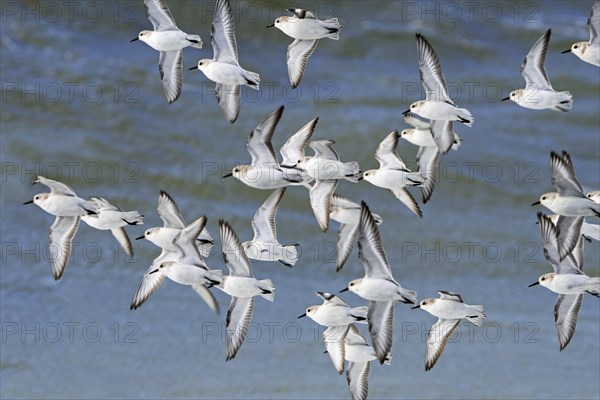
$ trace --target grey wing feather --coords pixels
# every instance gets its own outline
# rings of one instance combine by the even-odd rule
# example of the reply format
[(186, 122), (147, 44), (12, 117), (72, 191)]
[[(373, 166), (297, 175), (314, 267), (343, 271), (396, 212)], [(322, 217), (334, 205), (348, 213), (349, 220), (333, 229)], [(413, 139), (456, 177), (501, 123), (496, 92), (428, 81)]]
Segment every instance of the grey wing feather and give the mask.
[(218, 314), (219, 312), (219, 305), (211, 291), (205, 286), (201, 284), (196, 285), (191, 286), (196, 292), (206, 303), (212, 311)]
[(562, 156), (554, 152), (551, 152), (551, 182), (561, 196), (570, 196), (585, 197), (581, 185), (577, 179), (573, 165), (569, 155), (567, 152), (563, 151)]
[(129, 257), (133, 257), (133, 248), (129, 238), (124, 228), (120, 227), (121, 228), (115, 228), (111, 229), (111, 232), (117, 241)]
[(256, 212), (252, 221), (252, 227), (254, 231), (254, 236), (253, 241), (262, 242), (277, 242), (277, 236), (275, 219), (278, 207), (285, 192), (285, 187), (276, 190), (270, 195)]
[(431, 123), (430, 129), (434, 139), (439, 149), (442, 154), (446, 154), (452, 147), (455, 140), (455, 136), (453, 128), (453, 121), (448, 121), (432, 120)]
[(340, 271), (351, 254), (352, 250), (358, 239), (359, 228), (359, 224), (341, 224), (338, 230), (337, 250), (336, 263), (336, 271)]
[(169, 103), (170, 104), (177, 100), (181, 95), (182, 83), (182, 49), (174, 51), (161, 51), (159, 61), (159, 70), (165, 94)]
[(419, 151), (419, 159), (417, 160), (418, 166), (418, 170), (424, 177), (424, 183), (420, 186), (423, 202), (424, 203), (428, 202), (432, 195), (437, 178), (437, 172), (440, 155), (438, 147), (433, 146), (431, 147), (421, 147), (422, 151)]
[(395, 190), (391, 190), (394, 195), (414, 213), (421, 218), (423, 216), (422, 212), (418, 204), (414, 198), (410, 193), (406, 187), (399, 189)]
[(333, 194), (337, 188), (338, 180), (317, 180), (309, 191), (310, 203), (320, 228), (323, 232), (327, 231), (329, 225), (332, 199)]
[(51, 266), (54, 279), (57, 280), (61, 278), (67, 265), (71, 253), (72, 241), (78, 229), (80, 218), (78, 217), (65, 217), (57, 216), (49, 231), (49, 246)]
[(165, 0), (144, 0), (144, 2), (146, 13), (149, 19), (152, 24), (155, 31), (159, 31), (178, 30), (173, 17), (167, 5)]
[(72, 196), (76, 196), (75, 192), (68, 186), (66, 184), (46, 178), (42, 176), (38, 176), (38, 178), (32, 183), (41, 183), (46, 186), (50, 188), (51, 193), (58, 194), (68, 195)]
[(151, 264), (146, 271), (132, 299), (130, 307), (131, 311), (140, 307), (160, 286), (166, 277), (160, 270), (156, 271), (162, 261), (166, 261), (173, 257), (173, 253), (169, 252), (163, 251)]
[(305, 156), (304, 150), (312, 135), (315, 127), (318, 121), (318, 117), (310, 121), (287, 140), (280, 150), (283, 159), (281, 164), (282, 166), (293, 167)]
[(403, 115), (404, 122), (412, 126), (417, 129), (428, 129), (430, 126), (430, 121), (423, 118), (418, 115), (411, 112), (409, 112)]
[(464, 302), (460, 294), (441, 290), (437, 292), (440, 294), (440, 299), (454, 301), (462, 303)]
[(456, 320), (450, 319), (451, 320), (439, 319), (431, 328), (428, 334), (425, 362), (425, 370), (428, 371), (433, 367), (441, 355), (449, 338), (460, 322), (460, 319)]
[(544, 251), (544, 256), (552, 266), (555, 272), (559, 274), (569, 273), (578, 274), (582, 273), (571, 257), (566, 257), (561, 261), (559, 256), (558, 241), (558, 237), (555, 225), (552, 223), (551, 219), (540, 212), (538, 212), (538, 221), (540, 228), (542, 239), (542, 244)]
[(584, 220), (584, 216), (576, 217), (559, 216), (556, 225), (557, 238), (559, 254), (559, 258), (561, 261), (574, 250), (581, 236), (581, 230)]
[(426, 96), (426, 100), (431, 101), (440, 102), (444, 101), (453, 104), (448, 95), (446, 82), (441, 69), (441, 65), (435, 52), (427, 40), (421, 35), (417, 33), (417, 50), (421, 82), (423, 86)]
[(211, 38), (214, 56), (214, 60), (235, 65), (239, 65), (238, 58), (237, 44), (235, 34), (235, 19), (230, 5), (229, 0), (217, 0), (215, 8), (215, 12), (213, 17)]
[(241, 92), (240, 85), (236, 84), (227, 84), (215, 83), (215, 94), (219, 105), (225, 117), (230, 123), (234, 123), (237, 119), (239, 115), (241, 107), (240, 102), (240, 94)]
[(388, 358), (391, 351), (393, 333), (394, 301), (378, 302), (374, 301), (370, 301), (368, 307), (368, 325), (370, 334), (375, 352), (381, 364), (383, 364)]
[(589, 43), (592, 45), (600, 45), (598, 38), (598, 32), (600, 29), (600, 1), (597, 0), (593, 6), (590, 12), (587, 23), (590, 35)]
[(173, 200), (169, 194), (162, 190), (161, 190), (158, 203), (157, 210), (159, 216), (164, 223), (164, 227), (177, 228), (181, 229), (185, 228), (185, 223), (182, 217), (178, 207), (174, 200)]
[(547, 75), (544, 64), (551, 32), (550, 28), (538, 40), (531, 49), (527, 55), (521, 67), (521, 72), (526, 82), (526, 88), (538, 90), (553, 90), (552, 86)]
[(368, 378), (370, 370), (370, 362), (349, 362), (346, 373), (347, 381), (351, 395), (352, 400), (366, 400), (368, 396)]
[(344, 370), (345, 358), (345, 338), (351, 325), (336, 326), (332, 325), (327, 328), (323, 333), (323, 340), (330, 358), (338, 374), (342, 374)]
[(234, 358), (242, 344), (247, 334), (249, 324), (252, 317), (253, 309), (253, 297), (244, 298), (232, 297), (226, 320), (226, 327), (227, 337), (226, 348), (227, 346), (226, 362)]
[(223, 258), (230, 271), (231, 275), (245, 277), (252, 277), (252, 267), (240, 241), (239, 238), (235, 232), (226, 221), (220, 220), (219, 223)]
[(572, 295), (564, 295), (560, 294), (554, 309), (554, 314), (560, 349), (561, 352), (569, 343), (575, 332), (578, 315), (582, 304), (583, 294)]
[(376, 148), (375, 157), (380, 164), (381, 169), (391, 168), (396, 169), (406, 170), (406, 166), (399, 156), (396, 151), (399, 135), (397, 131), (393, 131), (379, 144), (377, 150)]
[(252, 164), (277, 164), (277, 158), (272, 143), (272, 138), (283, 112), (284, 107), (280, 106), (261, 121), (250, 134), (246, 143), (246, 147), (252, 158)]
[(373, 217), (366, 203), (362, 202), (359, 227), (359, 235), (358, 239), (359, 257), (365, 269), (365, 276), (369, 278), (376, 278), (393, 280), (389, 264), (384, 250), (382, 246), (381, 239), (379, 232)]
[(334, 160), (338, 161), (339, 157), (332, 145), (336, 142), (332, 140), (319, 140), (310, 142), (309, 146), (313, 149), (315, 153), (314, 157), (319, 158), (330, 160)]
[(304, 73), (308, 59), (312, 54), (318, 43), (318, 39), (312, 40), (306, 40), (296, 39), (289, 46), (287, 50), (287, 58), (288, 74), (292, 88), (296, 88), (299, 84)]

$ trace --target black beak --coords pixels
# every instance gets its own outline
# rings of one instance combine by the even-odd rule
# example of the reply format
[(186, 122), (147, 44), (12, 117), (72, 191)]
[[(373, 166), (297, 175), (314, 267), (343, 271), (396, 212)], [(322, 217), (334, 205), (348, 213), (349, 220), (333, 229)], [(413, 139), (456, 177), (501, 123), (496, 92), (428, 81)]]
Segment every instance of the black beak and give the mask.
[(307, 314), (305, 313), (297, 317), (299, 319), (307, 316)]
[(420, 308), (420, 305), (416, 305), (416, 306), (410, 308), (412, 309), (416, 309)]
[(539, 281), (537, 281), (529, 285), (528, 286), (528, 287), (532, 287), (538, 285), (539, 285)]
[(339, 291), (339, 293), (345, 292), (349, 290), (349, 288), (347, 287)]
[(145, 235), (143, 235), (134, 239), (137, 240), (144, 239), (145, 237)]
[(356, 179), (359, 181), (360, 181), (364, 179), (364, 178), (362, 175)]
[(139, 40), (139, 37), (135, 37), (134, 39), (130, 40), (130, 43), (135, 41)]
[(156, 269), (152, 271), (148, 273), (151, 274), (155, 273), (159, 271), (158, 267), (157, 269)]
[(501, 101), (505, 101), (510, 100), (510, 97), (505, 97), (507, 98), (502, 98)]
[(229, 173), (225, 173), (227, 174), (223, 175), (223, 178), (225, 178), (233, 176), (233, 173), (231, 172)]
[(198, 69), (198, 68), (197, 64), (196, 66), (190, 68), (187, 70), (193, 70)]
[(532, 202), (531, 206), (535, 206), (541, 204), (540, 201), (537, 201), (533, 203)]
[(410, 113), (410, 109), (407, 110), (402, 113), (402, 115), (406, 115), (406, 114)]
[(29, 201), (23, 203), (23, 205), (32, 204), (33, 202), (33, 200), (29, 200)]
[(273, 24), (269, 24), (271, 25), (267, 25), (266, 28), (270, 28), (276, 26)]
[(561, 54), (563, 54), (571, 52), (571, 49), (567, 49), (569, 50), (562, 51)]

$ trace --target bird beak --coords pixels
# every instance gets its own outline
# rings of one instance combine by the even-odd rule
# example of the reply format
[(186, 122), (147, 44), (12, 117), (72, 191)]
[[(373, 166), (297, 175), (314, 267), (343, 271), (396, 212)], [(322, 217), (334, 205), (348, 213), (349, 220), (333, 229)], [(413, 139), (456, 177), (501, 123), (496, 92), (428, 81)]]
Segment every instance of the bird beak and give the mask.
[(505, 101), (510, 100), (510, 97), (505, 97), (507, 98), (502, 98), (501, 101)]
[(563, 54), (571, 52), (571, 49), (567, 49), (567, 50), (561, 52), (561, 54)]
[(198, 69), (198, 68), (197, 64), (196, 66), (190, 68), (187, 70), (193, 70)]
[(139, 40), (139, 37), (135, 37), (134, 39), (130, 40), (130, 43), (135, 41)]
[(157, 269), (154, 270), (149, 272), (149, 274), (151, 274), (155, 273), (159, 271), (158, 267)]
[(416, 305), (416, 306), (410, 308), (412, 309), (416, 309), (420, 308), (420, 305)]
[(297, 317), (299, 319), (307, 316), (307, 314), (305, 313)]
[(137, 240), (144, 239), (145, 237), (145, 235), (143, 235), (134, 239)]
[(363, 175), (362, 175), (358, 177), (357, 180), (360, 181), (364, 179)]
[(233, 173), (232, 172), (228, 172), (230, 173), (225, 173), (227, 174), (223, 175), (223, 178), (225, 178), (233, 176)]
[(533, 203), (532, 202), (531, 206), (535, 206), (541, 204), (540, 201), (537, 201)]
[(405, 111), (401, 114), (404, 115), (408, 115), (406, 114), (410, 113), (410, 109), (409, 109)]
[(345, 292), (349, 290), (349, 288), (347, 287), (339, 291), (339, 293)]
[(29, 201), (23, 203), (23, 205), (32, 204), (33, 202), (33, 200), (29, 200)]
[(273, 24), (269, 24), (271, 25), (267, 25), (266, 28), (270, 28), (276, 26)]
[(539, 281), (537, 281), (529, 285), (528, 286), (528, 287), (532, 287), (538, 285), (539, 285)]

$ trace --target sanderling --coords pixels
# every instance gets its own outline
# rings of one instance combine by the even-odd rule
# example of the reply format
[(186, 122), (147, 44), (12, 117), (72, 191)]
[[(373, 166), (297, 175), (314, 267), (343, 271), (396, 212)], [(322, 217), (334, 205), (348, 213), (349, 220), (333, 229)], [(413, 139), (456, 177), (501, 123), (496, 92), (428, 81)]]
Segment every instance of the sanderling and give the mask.
[(160, 52), (159, 65), (159, 70), (164, 89), (167, 99), (170, 104), (177, 100), (181, 94), (182, 82), (182, 49), (189, 46), (201, 49), (203, 44), (200, 36), (187, 34), (179, 29), (176, 25), (173, 17), (167, 5), (165, 0), (144, 0), (145, 9), (148, 17), (153, 26), (153, 31), (145, 30), (141, 31), (138, 36), (130, 41), (141, 40), (154, 49)]
[(344, 179), (354, 183), (358, 182), (361, 172), (357, 161), (347, 162), (342, 162), (334, 148), (335, 141), (331, 140), (318, 140), (309, 142), (309, 147), (316, 153), (312, 156), (305, 157), (298, 163), (298, 167), (302, 169), (315, 180), (321, 180)]
[(418, 186), (423, 184), (423, 176), (417, 172), (411, 172), (397, 154), (396, 150), (399, 134), (394, 130), (380, 143), (375, 153), (375, 157), (379, 162), (381, 168), (364, 171), (363, 178), (376, 186), (388, 189), (413, 212), (420, 217), (422, 217), (422, 213), (418, 205), (406, 187), (408, 185)]
[(246, 147), (252, 158), (251, 165), (238, 165), (233, 168), (231, 172), (225, 174), (223, 178), (231, 176), (239, 180), (248, 186), (259, 189), (275, 189), (294, 184), (303, 184), (307, 178), (303, 172), (296, 168), (281, 168), (278, 162), (271, 140), (284, 109), (284, 106), (280, 106), (261, 121), (250, 134), (246, 143)]
[(203, 216), (178, 231), (172, 241), (171, 245), (174, 251), (163, 249), (161, 253), (152, 263), (146, 271), (133, 297), (130, 308), (137, 309), (158, 289), (166, 277), (177, 283), (190, 286), (196, 291), (212, 310), (218, 313), (219, 309), (215, 298), (208, 289), (213, 286), (222, 282), (222, 270), (209, 270), (197, 248), (197, 240), (206, 223), (206, 217)]
[(480, 327), (485, 316), (483, 305), (469, 305), (464, 303), (460, 294), (453, 293), (445, 291), (438, 291), (440, 298), (428, 298), (421, 301), (420, 304), (412, 308), (420, 308), (426, 311), (432, 315), (438, 317), (438, 321), (432, 326), (428, 333), (425, 363), (426, 372), (432, 368), (440, 357), (449, 338), (462, 319), (464, 318), (476, 325)]
[(211, 41), (213, 50), (213, 59), (200, 59), (196, 66), (189, 69), (200, 69), (207, 78), (216, 83), (215, 91), (218, 102), (227, 120), (231, 123), (235, 123), (240, 111), (240, 85), (247, 85), (254, 89), (259, 90), (260, 77), (258, 73), (247, 71), (239, 65), (235, 32), (235, 18), (228, 0), (217, 0), (213, 17)]
[(35, 204), (48, 213), (56, 216), (54, 221), (49, 230), (49, 248), (52, 271), (55, 280), (60, 279), (67, 265), (71, 250), (72, 241), (77, 231), (81, 217), (88, 214), (97, 214), (98, 208), (95, 202), (78, 197), (70, 187), (62, 183), (46, 178), (42, 176), (38, 176), (31, 184), (40, 183), (50, 188), (51, 192), (36, 194), (33, 199), (22, 204)]
[[(336, 271), (340, 271), (350, 255), (355, 244), (358, 239), (358, 232), (360, 219), (361, 205), (339, 195), (333, 195), (330, 216), (330, 218), (340, 223), (338, 231), (336, 262)], [(378, 214), (372, 214), (376, 224), (380, 224), (384, 221)]]
[(365, 277), (358, 279), (352, 280), (344, 291), (349, 290), (369, 301), (368, 312), (368, 323), (374, 349), (380, 362), (383, 363), (391, 351), (393, 330), (394, 302), (399, 301), (409, 304), (416, 304), (416, 292), (404, 288), (393, 278), (376, 223), (365, 202), (363, 200), (361, 207), (358, 244), (359, 248), (359, 257), (365, 269)]
[(539, 201), (532, 203), (532, 206), (541, 204), (549, 209), (556, 214), (566, 216), (600, 216), (600, 204), (593, 201), (591, 197), (586, 197), (580, 184), (576, 177), (573, 164), (568, 153), (563, 150), (562, 156), (552, 151), (551, 154), (551, 181), (557, 192), (546, 193), (541, 196)]
[(417, 50), (421, 82), (427, 99), (413, 102), (408, 110), (403, 113), (411, 112), (431, 120), (458, 121), (470, 127), (473, 122), (473, 118), (469, 110), (456, 106), (449, 97), (445, 80), (438, 57), (430, 44), (421, 34), (416, 33), (417, 45)]
[(279, 188), (270, 195), (256, 212), (252, 221), (252, 226), (254, 233), (253, 240), (241, 243), (249, 259), (273, 262), (278, 261), (288, 267), (293, 267), (299, 258), (298, 247), (298, 243), (292, 243), (283, 245), (278, 242), (276, 230), (276, 223), (275, 219), (278, 207), (285, 192), (285, 188)]
[(559, 262), (558, 249), (558, 233), (550, 218), (538, 212), (538, 220), (540, 227), (545, 257), (552, 266), (555, 272), (541, 275), (538, 280), (529, 286), (541, 285), (558, 294), (558, 300), (555, 306), (554, 313), (560, 348), (561, 351), (566, 347), (574, 335), (578, 316), (584, 294), (588, 293), (600, 298), (600, 277), (590, 278), (582, 272), (583, 264), (583, 240), (580, 239), (577, 246), (571, 254)]
[(552, 29), (548, 29), (533, 46), (525, 58), (521, 67), (521, 72), (526, 82), (526, 88), (512, 91), (508, 97), (502, 99), (502, 101), (511, 100), (525, 108), (540, 110), (543, 109), (551, 109), (565, 112), (571, 109), (573, 101), (572, 96), (568, 91), (558, 92), (553, 89), (544, 66), (549, 41)]
[(253, 297), (259, 295), (270, 301), (274, 301), (275, 287), (270, 279), (258, 280), (254, 278), (251, 265), (242, 245), (237, 235), (227, 222), (220, 219), (219, 223), (223, 258), (229, 269), (230, 275), (224, 277), (222, 283), (216, 286), (232, 297), (226, 319), (227, 343), (226, 361), (233, 359), (245, 339), (253, 312)]
[(287, 10), (294, 14), (293, 16), (281, 16), (277, 18), (273, 24), (266, 27), (275, 27), (296, 40), (288, 47), (287, 54), (287, 58), (288, 74), (292, 88), (296, 88), (300, 82), (305, 70), (308, 59), (311, 55), (316, 47), (319, 39), (326, 38), (338, 40), (341, 27), (337, 18), (328, 19), (323, 21), (318, 19), (311, 11), (300, 9), (294, 9), (290, 8)]
[[(136, 238), (135, 240), (146, 239), (162, 249), (170, 251), (177, 251), (173, 244), (173, 240), (176, 236), (186, 225), (177, 205), (171, 196), (162, 189), (160, 193), (157, 207), (157, 211), (163, 223), (163, 227), (155, 227), (147, 229), (142, 236)], [(213, 246), (214, 242), (208, 231), (204, 228), (198, 238), (196, 244), (202, 257), (208, 257)]]
[(323, 299), (323, 304), (319, 305), (313, 305), (307, 308), (305, 313), (299, 316), (298, 318), (308, 317), (322, 326), (332, 326), (337, 327), (351, 324), (355, 322), (359, 322), (366, 323), (368, 312), (368, 308), (364, 306), (352, 308), (339, 297), (326, 292), (315, 292), (319, 297)]
[(577, 56), (582, 60), (596, 66), (600, 66), (600, 41), (598, 38), (598, 32), (600, 29), (600, 1), (597, 0), (591, 10), (587, 22), (588, 30), (589, 28), (590, 37), (589, 41), (582, 41), (574, 43), (571, 48), (562, 52), (563, 54), (566, 53), (571, 52)]
[(93, 228), (101, 230), (110, 230), (114, 237), (124, 250), (129, 257), (133, 256), (133, 249), (128, 236), (124, 228), (125, 225), (143, 225), (143, 215), (136, 211), (125, 212), (105, 199), (93, 196), (89, 200), (97, 204), (97, 214), (88, 215), (84, 215), (80, 218)]
[(427, 121), (422, 119), (417, 115), (410, 112), (404, 115), (404, 121), (414, 128), (402, 130), (399, 137), (413, 144), (422, 147), (430, 147), (437, 146), (442, 154), (445, 154), (449, 149), (458, 150), (463, 140), (453, 131), (453, 121), (435, 121), (437, 120)]

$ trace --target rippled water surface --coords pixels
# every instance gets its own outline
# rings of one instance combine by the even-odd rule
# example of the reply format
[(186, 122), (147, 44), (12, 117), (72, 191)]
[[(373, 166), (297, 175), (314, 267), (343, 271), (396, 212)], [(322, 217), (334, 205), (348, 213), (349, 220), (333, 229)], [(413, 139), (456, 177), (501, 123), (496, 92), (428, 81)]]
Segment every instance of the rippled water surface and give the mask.
[[(278, 289), (274, 304), (257, 298), (249, 336), (234, 360), (225, 363), (224, 325), (228, 296), (217, 292), (222, 314), (213, 315), (192, 290), (167, 281), (140, 310), (129, 311), (129, 303), (142, 275), (158, 252), (150, 243), (137, 241), (135, 258), (128, 259), (109, 234), (80, 226), (66, 273), (58, 283), (52, 280), (47, 253), (47, 230), (54, 219), (37, 207), (20, 205), (44, 189), (27, 184), (40, 173), (71, 185), (80, 196), (102, 195), (125, 209), (137, 209), (145, 215), (145, 226), (127, 228), (133, 238), (161, 222), (154, 209), (161, 188), (172, 194), (187, 221), (207, 214), (209, 231), (218, 239), (218, 219), (228, 219), (243, 241), (252, 238), (250, 220), (269, 194), (220, 177), (236, 164), (250, 161), (244, 144), (249, 133), (264, 116), (283, 103), (286, 109), (273, 140), (276, 148), (310, 119), (320, 116), (313, 139), (333, 139), (342, 159), (358, 161), (363, 170), (378, 167), (373, 155), (378, 142), (394, 129), (405, 129), (401, 112), (421, 97), (414, 36), (418, 31), (428, 38), (440, 58), (452, 98), (475, 115), (474, 127), (456, 126), (463, 147), (441, 158), (439, 180), (431, 201), (422, 206), (424, 218), (419, 220), (388, 192), (368, 184), (341, 182), (337, 192), (357, 201), (364, 199), (385, 221), (379, 228), (395, 278), (423, 299), (445, 290), (461, 293), (467, 303), (486, 305), (487, 321), (482, 328), (463, 323), (433, 370), (424, 372), (425, 335), (435, 317), (399, 303), (396, 308), (392, 366), (371, 366), (370, 398), (598, 398), (600, 394), (600, 301), (590, 296), (584, 299), (574, 340), (560, 353), (552, 314), (556, 296), (542, 287), (526, 287), (551, 268), (543, 257), (533, 201), (550, 190), (549, 151), (569, 150), (583, 188), (596, 191), (600, 185), (599, 69), (561, 51), (588, 37), (586, 19), (593, 2), (478, 2), (475, 7), (460, 2), (341, 1), (301, 3), (323, 18), (337, 16), (343, 25), (339, 41), (321, 39), (298, 89), (289, 88), (284, 54), (291, 39), (266, 25), (296, 3), (233, 0), (241, 66), (261, 74), (262, 91), (243, 90), (241, 117), (232, 126), (223, 117), (206, 78), (198, 71), (184, 70), (183, 94), (175, 104), (167, 105), (157, 69), (158, 54), (142, 42), (128, 43), (140, 30), (151, 28), (140, 1), (110, 2), (1, 2), (1, 221), (2, 265), (0, 271), (2, 339), (0, 357), (0, 396), (11, 398), (349, 398), (345, 377), (336, 374), (320, 340), (322, 330), (307, 319), (297, 319), (307, 306), (320, 303), (314, 291), (337, 292), (364, 272), (355, 252), (341, 272), (335, 273), (336, 223), (325, 234), (319, 230), (302, 187), (288, 188), (277, 215), (279, 240), (300, 243), (303, 255), (294, 269), (262, 262), (253, 263), (256, 277), (272, 279)], [(523, 84), (518, 68), (532, 45), (550, 27), (553, 31), (545, 66), (555, 89), (571, 91), (575, 104), (569, 113), (527, 110), (499, 99)], [(203, 36), (206, 48), (184, 50), (184, 67), (194, 66), (199, 58), (211, 58), (210, 35), (213, 1), (168, 1), (180, 29)], [(595, 242), (585, 244), (585, 273), (599, 276), (600, 246)], [(403, 140), (397, 151), (411, 165), (417, 149)], [(227, 269), (217, 253), (207, 260), (212, 268)], [(365, 303), (351, 292), (342, 297), (354, 307)]]

